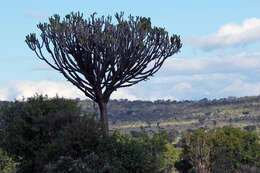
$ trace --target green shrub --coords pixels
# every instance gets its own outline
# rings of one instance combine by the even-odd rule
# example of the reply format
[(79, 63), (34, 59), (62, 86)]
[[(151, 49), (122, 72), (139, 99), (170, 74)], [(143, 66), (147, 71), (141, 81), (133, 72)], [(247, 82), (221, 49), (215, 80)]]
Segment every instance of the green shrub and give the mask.
[[(74, 121), (64, 126), (57, 134), (56, 138), (49, 142), (48, 148), (47, 152), (48, 158), (54, 158), (54, 160), (58, 160), (60, 156), (68, 156), (72, 158), (73, 159), (77, 159), (82, 158), (92, 153), (96, 153), (100, 152), (100, 148), (103, 148), (104, 143), (103, 140), (103, 132), (101, 126), (101, 124), (92, 117), (86, 116), (81, 116), (83, 117), (79, 117)], [(56, 154), (59, 153), (58, 155)]]
[[(130, 135), (123, 135), (116, 131), (108, 138), (103, 138), (101, 127), (99, 133), (95, 132), (92, 127), (95, 122), (90, 123), (85, 127), (81, 126), (82, 120), (77, 123), (78, 128), (74, 125), (71, 124), (64, 128), (67, 130), (63, 135), (59, 135), (52, 145), (58, 149), (55, 153), (57, 152), (61, 154), (59, 159), (51, 164), (47, 165), (46, 173), (58, 172), (57, 173), (69, 172), (71, 171), (76, 173), (80, 171), (90, 173), (116, 172), (125, 173), (165, 173), (173, 170), (175, 161), (178, 159), (178, 152), (168, 141), (167, 134), (162, 132), (150, 136), (145, 133), (141, 133), (136, 139)], [(88, 134), (94, 134), (92, 138), (85, 135)], [(60, 148), (58, 147), (62, 142), (63, 144)]]
[(178, 157), (178, 152), (169, 141), (167, 132), (162, 132), (156, 133), (151, 136), (144, 132), (140, 133), (137, 138), (135, 138), (129, 135), (123, 135), (116, 131), (111, 135), (110, 140), (108, 148), (107, 147), (108, 154), (111, 158), (108, 160), (112, 160), (116, 163), (121, 163), (122, 170), (128, 173), (148, 172), (150, 173), (165, 172), (174, 169), (174, 164)]
[(24, 172), (29, 173), (40, 172), (45, 164), (51, 159), (47, 154), (49, 142), (56, 138), (59, 132), (65, 125), (77, 120), (80, 115), (80, 109), (75, 101), (63, 99), (58, 97), (50, 99), (47, 96), (37, 95), (34, 97), (30, 98), (26, 101), (16, 101), (12, 103), (9, 103), (2, 107), (1, 114), (1, 135), (2, 141), (0, 142), (1, 148), (9, 154), (13, 159), (15, 161), (19, 163), (18, 172)]

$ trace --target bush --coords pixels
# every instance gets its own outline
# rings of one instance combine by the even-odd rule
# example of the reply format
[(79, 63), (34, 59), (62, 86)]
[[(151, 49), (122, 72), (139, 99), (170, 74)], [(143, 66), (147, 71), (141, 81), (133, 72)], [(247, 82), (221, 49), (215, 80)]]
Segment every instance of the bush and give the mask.
[(46, 155), (49, 146), (48, 145), (52, 140), (56, 138), (59, 132), (65, 125), (77, 120), (80, 116), (80, 109), (75, 101), (63, 99), (58, 97), (50, 99), (47, 96), (37, 95), (34, 97), (30, 98), (26, 101), (16, 101), (12, 103), (9, 103), (2, 107), (1, 114), (1, 136), (2, 140), (0, 144), (4, 151), (6, 151), (15, 161), (19, 163), (18, 172), (31, 172), (29, 173), (39, 172), (43, 169), (43, 165), (49, 162), (51, 158)]
[[(145, 133), (140, 133), (136, 139), (130, 135), (122, 135), (119, 131), (115, 131), (109, 138), (103, 138), (101, 127), (98, 133), (93, 130), (87, 133), (94, 135), (91, 137), (86, 136), (86, 132), (90, 129), (90, 124), (96, 124), (93, 122), (85, 127), (80, 128), (82, 121), (77, 122), (79, 128), (75, 130), (76, 126), (69, 125), (64, 128), (68, 130), (63, 134), (65, 135), (59, 135), (52, 146), (56, 146), (61, 157), (55, 162), (47, 166), (46, 173), (50, 173), (55, 172), (59, 173), (68, 172), (80, 172), (80, 171), (88, 173), (108, 173), (112, 172), (114, 173), (118, 172), (123, 173), (143, 173), (147, 172), (152, 173), (167, 173), (173, 170), (175, 161), (178, 159), (178, 152), (168, 141), (166, 133), (161, 132), (152, 136)], [(60, 148), (58, 147), (62, 142), (63, 144)]]
[[(92, 153), (99, 153), (103, 147), (104, 143), (103, 140), (103, 132), (100, 123), (93, 118), (95, 117), (90, 117), (85, 115), (85, 116), (80, 117), (76, 120), (64, 126), (57, 134), (56, 138), (49, 142), (47, 153), (49, 159), (50, 158), (54, 158), (54, 160), (58, 160), (60, 156), (68, 156), (72, 158), (73, 159), (77, 159), (81, 158), (82, 159), (87, 155), (91, 154)], [(59, 153), (58, 155), (56, 154)]]
[[(58, 172), (56, 173), (71, 172), (71, 171), (76, 173), (81, 171), (89, 173), (117, 172), (124, 173), (143, 173), (147, 172), (152, 173), (167, 173), (173, 170), (175, 161), (178, 159), (178, 152), (168, 141), (167, 134), (161, 132), (152, 136), (147, 135), (146, 133), (141, 133), (136, 139), (129, 135), (123, 135), (116, 131), (108, 138), (103, 138), (101, 129), (99, 134), (93, 131), (88, 134), (94, 133), (94, 136), (89, 138), (84, 134), (90, 126), (79, 128), (74, 133), (69, 133), (69, 131), (74, 131), (72, 127), (76, 127), (68, 125), (65, 129), (71, 128), (71, 129), (56, 139), (52, 146), (57, 146), (61, 157), (55, 162), (47, 166), (46, 171), (47, 173)], [(64, 141), (63, 145), (59, 148), (59, 142), (55, 141)], [(82, 121), (78, 121), (79, 127)], [(76, 148), (80, 148), (82, 150), (76, 150)], [(95, 124), (94, 122), (89, 124)]]
[(109, 146), (107, 146), (108, 156), (110, 156), (109, 160), (113, 160), (116, 163), (121, 163), (122, 170), (128, 173), (143, 172), (155, 173), (160, 172), (166, 172), (174, 169), (174, 164), (178, 157), (178, 152), (169, 141), (167, 132), (162, 132), (156, 133), (151, 136), (144, 132), (140, 133), (137, 138), (135, 138), (129, 135), (122, 135), (117, 131), (115, 131), (110, 138)]

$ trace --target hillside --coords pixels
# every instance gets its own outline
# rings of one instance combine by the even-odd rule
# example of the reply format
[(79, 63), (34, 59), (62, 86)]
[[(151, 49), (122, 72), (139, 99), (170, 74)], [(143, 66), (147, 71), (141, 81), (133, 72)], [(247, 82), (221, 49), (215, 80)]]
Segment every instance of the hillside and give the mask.
[[(216, 127), (222, 127), (228, 125), (243, 127), (249, 126), (248, 128), (252, 128), (251, 126), (260, 126), (260, 96), (251, 96), (249, 97), (245, 97), (237, 98), (233, 97), (220, 99), (211, 100), (203, 99), (199, 101), (172, 101), (168, 100), (146, 101), (111, 100), (108, 105), (108, 111), (111, 129), (112, 128), (126, 129), (149, 128), (157, 127), (155, 128), (174, 129), (193, 129), (199, 127), (209, 128)], [(93, 105), (93, 102), (89, 100), (79, 101), (83, 109), (89, 112), (98, 112), (98, 108), (97, 105)]]

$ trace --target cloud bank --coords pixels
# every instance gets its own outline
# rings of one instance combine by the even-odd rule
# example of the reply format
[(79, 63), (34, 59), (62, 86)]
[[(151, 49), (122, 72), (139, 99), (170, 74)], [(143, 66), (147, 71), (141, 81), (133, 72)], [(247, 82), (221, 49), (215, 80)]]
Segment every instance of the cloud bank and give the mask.
[[(24, 98), (32, 97), (33, 96), (37, 93), (38, 94), (48, 95), (50, 97), (54, 97), (58, 95), (60, 97), (76, 99), (75, 98), (87, 99), (87, 97), (78, 89), (70, 83), (69, 82), (44, 80), (40, 81), (18, 80), (20, 81), (11, 81), (5, 87), (1, 88), (0, 89), (0, 100), (21, 100)], [(113, 93), (111, 97), (111, 99), (123, 99), (135, 100), (139, 99), (135, 96), (130, 94), (127, 89), (119, 89), (119, 90)]]
[(46, 80), (38, 81), (28, 81), (30, 80), (25, 81), (21, 80), (16, 80), (18, 81), (10, 81), (5, 88), (0, 89), (0, 100), (12, 100), (16, 99), (21, 100), (21, 99), (34, 96), (36, 93), (45, 95), (46, 94), (50, 97), (55, 97), (56, 95), (65, 97), (66, 98), (74, 98), (79, 97), (77, 98), (82, 98), (84, 97), (77, 88), (69, 84), (64, 83), (62, 82), (50, 81)]
[(169, 74), (178, 75), (198, 74), (219, 73), (249, 73), (256, 70), (260, 70), (260, 52), (253, 52), (251, 53), (241, 53), (236, 55), (228, 56), (205, 57), (195, 58), (177, 58), (173, 59), (171, 58), (167, 59), (163, 67), (161, 70), (160, 74), (165, 75), (171, 75)]
[(199, 36), (188, 36), (186, 37), (184, 42), (188, 43), (189, 44), (193, 47), (202, 49), (206, 51), (222, 48), (237, 46), (242, 46), (259, 41), (260, 41), (260, 19), (256, 18), (252, 18), (245, 20), (241, 25), (233, 24), (234, 23), (227, 24), (223, 26), (216, 32), (210, 35), (198, 37)]
[[(204, 98), (210, 98), (210, 99), (234, 96), (240, 97), (250, 95), (260, 95), (260, 52), (253, 52), (251, 53), (241, 53), (236, 55), (219, 57), (221, 56), (212, 57), (168, 59), (165, 63), (160, 71), (153, 77), (149, 80), (127, 88), (120, 88), (112, 94), (111, 99), (147, 100), (169, 99), (174, 100), (196, 100)], [(44, 80), (38, 81), (21, 80), (17, 81), (11, 81), (4, 86), (0, 87), (0, 100), (9, 100), (20, 99), (30, 97), (36, 93), (43, 94), (47, 94), (49, 97), (60, 96), (67, 98), (77, 98), (86, 99), (86, 96), (78, 89), (69, 82), (65, 81)]]
[(194, 99), (210, 98), (212, 99), (233, 96), (242, 97), (240, 96), (255, 95), (260, 95), (260, 89), (260, 52), (253, 52), (251, 53), (243, 53), (231, 56), (224, 56), (193, 58), (186, 58), (168, 59), (163, 68), (156, 76), (156, 78), (151, 80), (152, 82), (151, 86), (158, 86), (162, 91), (162, 95), (169, 95), (174, 96), (177, 100)]

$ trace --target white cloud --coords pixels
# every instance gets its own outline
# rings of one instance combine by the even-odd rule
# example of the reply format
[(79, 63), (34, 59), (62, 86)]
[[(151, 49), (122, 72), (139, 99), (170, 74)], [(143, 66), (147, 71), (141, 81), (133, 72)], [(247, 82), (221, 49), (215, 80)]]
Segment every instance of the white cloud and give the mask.
[[(250, 80), (250, 76), (245, 76), (237, 74), (214, 74), (204, 74), (188, 75), (181, 78), (169, 77), (168, 83), (162, 84), (154, 81), (161, 78), (155, 78), (147, 82), (143, 82), (142, 84), (138, 84), (132, 87), (119, 89), (111, 95), (111, 99), (145, 100), (156, 100), (160, 99), (169, 100), (167, 99), (176, 100), (190, 100), (206, 98), (221, 98), (231, 96), (238, 96), (236, 97), (251, 95), (260, 95), (260, 82), (258, 81)], [(86, 99), (87, 97), (79, 90), (68, 82), (45, 81), (36, 82), (32, 81), (13, 81), (3, 88), (0, 88), (0, 100), (10, 100), (26, 98), (35, 95), (35, 93), (46, 94), (50, 97), (55, 97), (56, 95), (67, 98), (77, 98)]]
[(186, 43), (190, 44), (194, 47), (196, 48), (200, 48), (204, 50), (211, 50), (219, 48), (223, 48), (233, 46), (243, 46), (243, 45), (255, 42), (260, 41), (260, 19), (256, 18), (251, 18), (246, 20), (241, 24), (243, 25), (232, 24), (234, 23), (227, 24), (223, 26), (216, 32), (210, 35), (198, 37), (199, 36), (189, 36), (184, 39)]
[(129, 90), (125, 88), (121, 88), (112, 93), (111, 98), (112, 99), (123, 99), (134, 100), (138, 100), (141, 98), (139, 98), (136, 96), (135, 96), (128, 91)]
[[(149, 89), (149, 93), (144, 86), (142, 90), (144, 95), (148, 96), (145, 98), (149, 98), (149, 95), (154, 95), (155, 92), (157, 97), (158, 98), (162, 97), (166, 95), (171, 96), (177, 100), (194, 100), (205, 98), (213, 99), (216, 98), (225, 98), (230, 96), (234, 96), (238, 97), (252, 95), (260, 95), (260, 83), (258, 78), (251, 74), (249, 75), (233, 73), (213, 73), (209, 74), (199, 74), (189, 75), (175, 76), (167, 77), (168, 82), (163, 84), (165, 88), (161, 88), (161, 85), (157, 82), (152, 82), (155, 80), (160, 80), (160, 77), (151, 80), (152, 83), (146, 85), (153, 85), (152, 89)], [(161, 90), (160, 94), (158, 94), (158, 90)]]
[(151, 79), (150, 84), (154, 88), (161, 88), (161, 96), (168, 94), (179, 100), (209, 98), (219, 98), (231, 96), (259, 95), (260, 93), (260, 52), (254, 52), (252, 53), (241, 53), (236, 55), (219, 57), (221, 56), (194, 58), (186, 58), (168, 59), (163, 67), (156, 77)]
[(161, 94), (160, 94), (156, 96), (153, 95), (149, 97), (142, 99), (143, 100), (148, 100), (152, 101), (161, 100), (179, 100), (177, 98), (172, 95), (164, 95), (164, 96)]
[(242, 53), (237, 55), (229, 56), (222, 56), (212, 57), (190, 58), (183, 58), (171, 59), (167, 59), (165, 64), (161, 70), (161, 71), (157, 74), (162, 76), (169, 75), (180, 75), (197, 74), (220, 73), (242, 73), (242, 72), (246, 73), (254, 71), (259, 71), (260, 69), (260, 52), (255, 52), (251, 53)]
[(192, 87), (189, 83), (185, 82), (180, 82), (182, 83), (179, 83), (173, 86), (173, 90), (177, 92), (186, 92), (188, 90), (192, 89)]
[(82, 98), (86, 98), (83, 93), (82, 93), (75, 87), (69, 83), (60, 82), (43, 80), (44, 81), (10, 81), (8, 85), (4, 88), (0, 89), (0, 93), (3, 98), (0, 98), (1, 99), (5, 100), (9, 100), (20, 99), (34, 96), (36, 93), (45, 95), (46, 94), (50, 97), (54, 97), (57, 95), (61, 97), (70, 98), (77, 98), (75, 97)]
[(28, 16), (39, 19), (44, 19), (48, 18), (48, 16), (44, 14), (38, 12), (32, 11), (27, 11), (26, 14)]
[(239, 96), (246, 96), (259, 95), (260, 93), (260, 82), (250, 83), (251, 82), (246, 82), (242, 80), (238, 79), (237, 79), (232, 82), (232, 83), (221, 90), (218, 92), (222, 95), (229, 95), (234, 96), (232, 95)]
[[(50, 97), (55, 97), (57, 94), (59, 97), (72, 98), (77, 98), (86, 99), (87, 97), (75, 86), (68, 82), (56, 81), (43, 80), (41, 81), (31, 81), (27, 80), (27, 81), (22, 80), (20, 81), (10, 81), (8, 85), (3, 88), (0, 88), (0, 100), (12, 100), (16, 99), (21, 100), (21, 99), (31, 97), (35, 95), (36, 93), (46, 95), (46, 94)], [(120, 89), (119, 89), (112, 94), (111, 99), (123, 99), (136, 100), (138, 99), (135, 95), (130, 94), (128, 90), (124, 88)]]
[(4, 88), (0, 89), (0, 100), (8, 100), (8, 89), (7, 88)]

